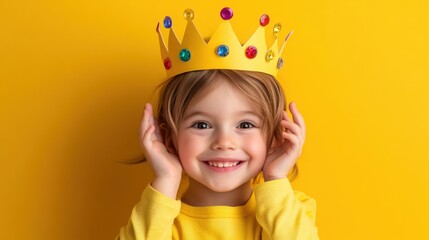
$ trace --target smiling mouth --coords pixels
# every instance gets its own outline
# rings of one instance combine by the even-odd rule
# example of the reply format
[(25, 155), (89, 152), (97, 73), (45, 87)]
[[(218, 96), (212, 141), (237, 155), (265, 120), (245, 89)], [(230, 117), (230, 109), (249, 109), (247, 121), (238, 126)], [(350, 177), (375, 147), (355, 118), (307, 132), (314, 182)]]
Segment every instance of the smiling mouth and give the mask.
[(205, 163), (213, 167), (222, 168), (227, 168), (234, 167), (240, 164), (241, 163), (243, 163), (240, 161), (228, 162), (212, 161), (209, 161), (205, 162)]

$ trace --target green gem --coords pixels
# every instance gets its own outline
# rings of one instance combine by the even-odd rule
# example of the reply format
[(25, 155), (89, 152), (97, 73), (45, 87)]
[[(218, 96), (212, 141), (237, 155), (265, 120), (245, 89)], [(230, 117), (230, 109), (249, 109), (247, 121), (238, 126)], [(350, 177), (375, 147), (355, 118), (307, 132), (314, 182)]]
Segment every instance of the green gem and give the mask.
[(182, 49), (179, 54), (179, 58), (184, 62), (186, 62), (190, 60), (191, 56), (191, 54), (189, 50), (187, 49)]

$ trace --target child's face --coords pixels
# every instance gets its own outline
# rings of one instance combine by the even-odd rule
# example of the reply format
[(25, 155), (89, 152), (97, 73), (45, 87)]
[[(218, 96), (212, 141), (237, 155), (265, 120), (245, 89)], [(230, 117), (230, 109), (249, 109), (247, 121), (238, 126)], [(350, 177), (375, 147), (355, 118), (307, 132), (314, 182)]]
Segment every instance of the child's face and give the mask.
[(218, 86), (204, 95), (199, 101), (189, 106), (185, 113), (184, 118), (178, 129), (177, 146), (179, 158), (186, 173), (193, 179), (215, 192), (224, 192), (233, 190), (249, 181), (261, 171), (265, 161), (267, 152), (266, 140), (261, 129), (262, 121), (248, 99), (236, 89), (224, 80), (220, 80)]

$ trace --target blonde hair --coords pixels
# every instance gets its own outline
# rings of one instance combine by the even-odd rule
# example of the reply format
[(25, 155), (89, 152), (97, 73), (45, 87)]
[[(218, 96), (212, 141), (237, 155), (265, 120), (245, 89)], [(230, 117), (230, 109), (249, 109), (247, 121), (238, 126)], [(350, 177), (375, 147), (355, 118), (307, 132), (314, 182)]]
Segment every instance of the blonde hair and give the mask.
[[(272, 144), (279, 144), (283, 142), (282, 134), (283, 130), (280, 124), (282, 114), (286, 107), (286, 101), (284, 93), (281, 87), (275, 77), (264, 73), (248, 71), (217, 69), (213, 70), (205, 70), (189, 72), (178, 75), (167, 80), (159, 86), (160, 92), (158, 100), (158, 123), (168, 151), (172, 153), (177, 154), (176, 144), (175, 140), (178, 132), (178, 128), (189, 105), (201, 98), (207, 92), (214, 88), (218, 81), (226, 81), (236, 88), (250, 100), (256, 112), (262, 118), (262, 131), (267, 140), (267, 147), (272, 146)], [(295, 165), (289, 176), (292, 180), (298, 175), (298, 167)]]

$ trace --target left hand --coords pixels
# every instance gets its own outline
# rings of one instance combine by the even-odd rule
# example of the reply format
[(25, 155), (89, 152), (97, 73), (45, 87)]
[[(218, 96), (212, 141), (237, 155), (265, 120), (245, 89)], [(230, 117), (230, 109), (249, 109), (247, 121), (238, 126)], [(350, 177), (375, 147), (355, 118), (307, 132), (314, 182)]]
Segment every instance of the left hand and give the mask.
[(293, 117), (293, 122), (289, 117), (286, 111), (284, 111), (280, 125), (286, 129), (282, 134), (283, 142), (275, 145), (269, 152), (266, 159), (263, 171), (265, 181), (273, 180), (287, 177), (287, 176), (295, 164), (297, 160), (301, 155), (305, 139), (306, 129), (303, 117), (299, 112), (294, 102), (290, 102), (289, 107)]

